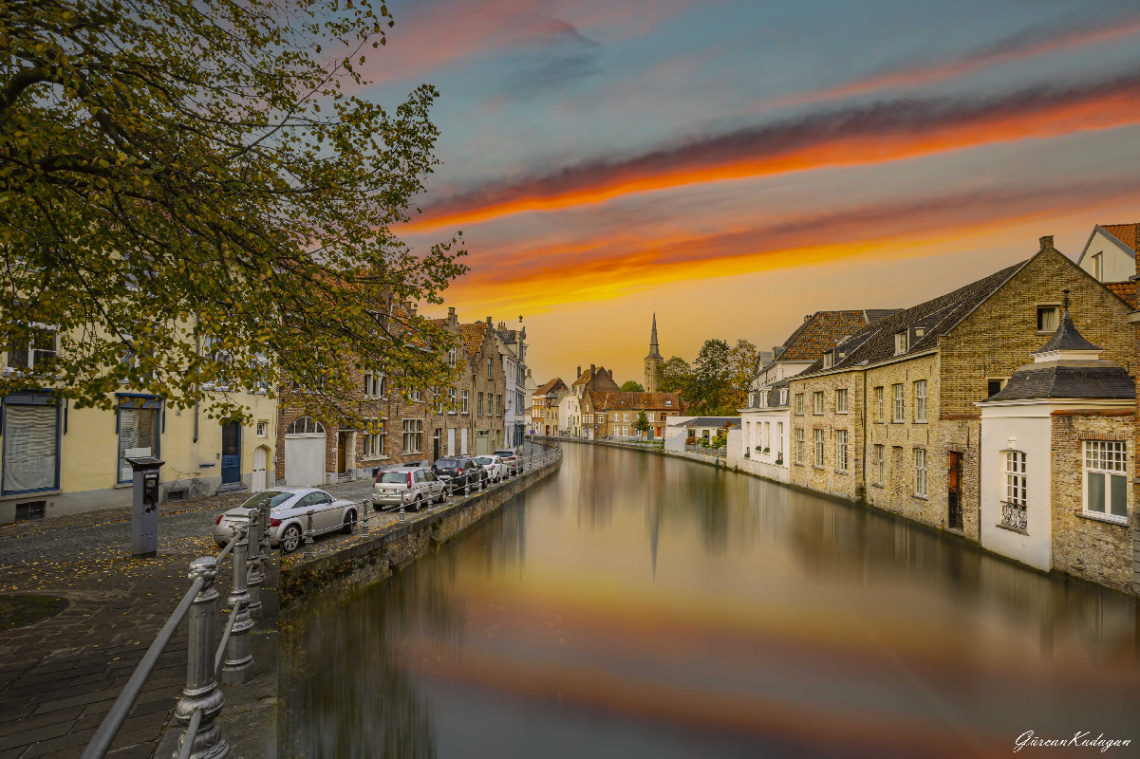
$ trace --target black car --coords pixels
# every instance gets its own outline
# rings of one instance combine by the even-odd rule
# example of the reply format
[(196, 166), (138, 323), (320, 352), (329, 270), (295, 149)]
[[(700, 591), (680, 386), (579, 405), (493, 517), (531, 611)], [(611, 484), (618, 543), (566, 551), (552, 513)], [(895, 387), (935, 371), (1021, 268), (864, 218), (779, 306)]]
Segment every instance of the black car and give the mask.
[(452, 489), (469, 487), (473, 489), (486, 488), (489, 483), (489, 476), (485, 469), (469, 455), (459, 455), (439, 458), (430, 469), (439, 477), (448, 483)]

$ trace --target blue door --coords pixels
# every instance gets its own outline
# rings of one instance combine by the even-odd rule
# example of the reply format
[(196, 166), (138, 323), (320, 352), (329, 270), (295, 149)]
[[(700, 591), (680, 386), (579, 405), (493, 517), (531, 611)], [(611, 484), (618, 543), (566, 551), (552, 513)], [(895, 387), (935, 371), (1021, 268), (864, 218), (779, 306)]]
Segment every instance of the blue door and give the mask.
[(241, 424), (232, 422), (223, 424), (222, 430), (221, 473), (222, 484), (235, 483), (240, 482), (241, 476)]

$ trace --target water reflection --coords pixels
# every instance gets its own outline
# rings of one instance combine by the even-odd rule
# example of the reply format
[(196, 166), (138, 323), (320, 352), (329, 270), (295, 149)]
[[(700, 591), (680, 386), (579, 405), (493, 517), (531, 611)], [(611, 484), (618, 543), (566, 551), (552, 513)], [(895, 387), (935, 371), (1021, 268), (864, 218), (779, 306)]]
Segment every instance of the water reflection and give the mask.
[(1134, 740), (1140, 671), (1135, 600), (1080, 581), (1033, 572), (898, 520), (706, 466), (633, 452), (570, 445), (561, 471), (398, 577), (352, 597), (308, 604), (293, 620), (285, 640), (288, 671), (283, 681), (287, 755), (316, 757), (699, 756), (975, 756), (1008, 753), (1025, 729), (1056, 738), (1078, 730)]

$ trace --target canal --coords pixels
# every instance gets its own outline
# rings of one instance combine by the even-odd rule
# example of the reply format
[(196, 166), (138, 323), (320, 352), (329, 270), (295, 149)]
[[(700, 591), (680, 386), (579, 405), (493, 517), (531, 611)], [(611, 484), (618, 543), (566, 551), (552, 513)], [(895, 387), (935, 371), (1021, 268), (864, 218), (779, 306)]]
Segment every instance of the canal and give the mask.
[[(1036, 573), (900, 520), (700, 464), (646, 453), (567, 443), (562, 469), (433, 554), (382, 582), (346, 598), (313, 599), (286, 620), (281, 687), (283, 757), (496, 758), (510, 757), (813, 757), (1008, 756), (1027, 730), (1040, 738), (1130, 739), (1133, 746), (1108, 750), (1107, 756), (1136, 756), (1140, 740), (1137, 606), (1132, 598), (1076, 580)], [(1099, 748), (1027, 748), (1021, 756), (1093, 756)]]

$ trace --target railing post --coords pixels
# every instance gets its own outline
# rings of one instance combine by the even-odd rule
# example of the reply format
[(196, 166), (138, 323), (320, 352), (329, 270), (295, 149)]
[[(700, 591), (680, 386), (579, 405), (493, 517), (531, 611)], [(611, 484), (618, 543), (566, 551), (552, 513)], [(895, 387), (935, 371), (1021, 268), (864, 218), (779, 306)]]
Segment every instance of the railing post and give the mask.
[(307, 513), (307, 525), (304, 537), (304, 544), (309, 545), (314, 542), (313, 535), (313, 514), (314, 512), (311, 508)]
[[(195, 598), (188, 613), (189, 619), (187, 669), (187, 683), (174, 712), (174, 720), (184, 728), (188, 727), (195, 712), (201, 711), (201, 720), (188, 755), (192, 759), (212, 759), (227, 755), (229, 748), (215, 720), (224, 706), (224, 696), (218, 686), (214, 669), (216, 603), (219, 595), (214, 586), (217, 573), (217, 561), (212, 557), (201, 557), (191, 562), (189, 574), (191, 582), (203, 577), (205, 582)], [(184, 731), (178, 743), (178, 755), (182, 755), (182, 744), (187, 739)]]
[(233, 551), (233, 578), (229, 595), (227, 601), (236, 617), (226, 648), (226, 653), (221, 675), (223, 683), (227, 685), (239, 684), (245, 682), (253, 663), (249, 633), (255, 624), (246, 607), (250, 599), (247, 583), (248, 530), (239, 535)]
[(259, 548), (260, 539), (263, 532), (261, 526), (262, 510), (260, 507), (254, 510), (250, 517), (249, 529), (247, 533), (249, 562), (248, 582), (247, 580), (249, 600), (245, 608), (252, 619), (259, 619), (262, 611), (262, 602), (260, 598), (260, 588), (265, 579), (263, 565), (266, 559), (261, 555)]
[(369, 533), (369, 521), (371, 517), (373, 499), (366, 499), (362, 502), (362, 506), (361, 510), (366, 516), (357, 520), (361, 522), (362, 535), (367, 536)]

